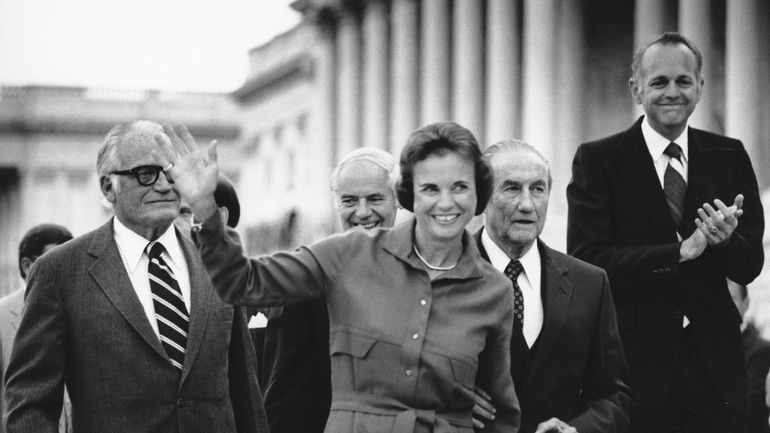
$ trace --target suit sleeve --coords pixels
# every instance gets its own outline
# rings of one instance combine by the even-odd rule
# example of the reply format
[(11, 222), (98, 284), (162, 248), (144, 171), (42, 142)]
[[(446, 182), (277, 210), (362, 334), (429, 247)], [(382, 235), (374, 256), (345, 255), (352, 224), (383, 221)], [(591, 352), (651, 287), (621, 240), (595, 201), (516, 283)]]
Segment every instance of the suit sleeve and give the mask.
[(607, 273), (611, 281), (623, 281), (623, 287), (647, 287), (653, 282), (675, 278), (676, 272), (663, 275), (654, 275), (652, 269), (678, 269), (680, 242), (674, 242), (661, 244), (631, 245), (620, 245), (613, 236), (614, 228), (612, 211), (613, 197), (610, 177), (597, 151), (585, 145), (581, 145), (575, 155), (572, 166), (572, 179), (567, 189), (568, 208), (567, 249), (569, 254), (603, 268)]
[[(203, 263), (215, 290), (224, 302), (236, 305), (245, 304), (261, 307), (273, 307), (297, 301), (315, 299), (322, 296), (328, 279), (325, 269), (333, 268), (343, 261), (333, 242), (318, 242), (314, 251), (307, 247), (301, 247), (291, 253), (280, 252), (272, 255), (255, 258), (247, 258), (244, 254), (239, 237), (234, 230), (226, 230), (216, 213), (206, 221), (196, 237), (196, 243)], [(319, 256), (325, 260), (322, 266)]]
[(518, 432), (521, 421), (521, 412), (519, 402), (510, 372), (510, 350), (511, 334), (513, 326), (513, 300), (512, 295), (508, 299), (508, 304), (504, 311), (501, 323), (487, 338), (486, 344), (479, 356), (478, 367), (478, 373), (476, 383), (480, 388), (488, 393), (492, 400), (492, 404), (497, 410), (494, 421), (486, 422), (483, 432), (496, 432), (503, 433)]
[(262, 395), (257, 379), (259, 368), (254, 348), (248, 330), (245, 312), (242, 307), (235, 307), (232, 331), (228, 357), (229, 363), (228, 373), (229, 391), (238, 433), (269, 433)]
[(744, 195), (743, 215), (739, 219), (739, 223), (729, 242), (721, 248), (717, 248), (721, 257), (720, 263), (725, 264), (724, 274), (732, 280), (744, 285), (748, 284), (758, 276), (762, 269), (764, 262), (764, 252), (762, 241), (764, 230), (764, 215), (759, 193), (757, 181), (748, 155), (741, 142), (737, 142), (736, 158), (734, 171), (736, 178), (736, 192)]
[(602, 282), (600, 308), (596, 323), (595, 337), (585, 369), (583, 381), (582, 398), (584, 409), (580, 415), (567, 422), (581, 433), (597, 433), (626, 431), (630, 424), (631, 391), (628, 385), (628, 372), (619, 333), (614, 305), (607, 276), (602, 271)]
[(29, 279), (25, 306), (14, 343), (14, 347), (6, 375), (6, 399), (7, 403), (6, 426), (8, 433), (26, 432), (33, 433), (49, 432), (54, 433), (58, 432), (60, 415), (62, 410), (64, 386), (64, 362), (66, 346), (64, 303), (61, 297), (62, 288), (58, 285), (59, 281), (47, 262), (40, 260), (34, 265)]

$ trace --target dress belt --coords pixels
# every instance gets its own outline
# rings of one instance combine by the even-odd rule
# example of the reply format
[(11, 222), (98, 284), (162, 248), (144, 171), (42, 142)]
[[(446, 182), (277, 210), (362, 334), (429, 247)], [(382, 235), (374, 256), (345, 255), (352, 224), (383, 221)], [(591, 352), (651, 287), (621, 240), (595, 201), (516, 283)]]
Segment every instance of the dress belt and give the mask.
[(473, 429), (472, 419), (468, 416), (462, 416), (455, 414), (437, 414), (435, 410), (415, 409), (393, 398), (370, 394), (351, 392), (345, 392), (336, 392), (331, 406), (332, 410), (342, 410), (383, 415), (390, 415), (395, 417), (392, 433), (413, 433), (418, 420), (424, 425), (433, 426), (433, 433), (452, 433), (456, 431), (452, 426)]

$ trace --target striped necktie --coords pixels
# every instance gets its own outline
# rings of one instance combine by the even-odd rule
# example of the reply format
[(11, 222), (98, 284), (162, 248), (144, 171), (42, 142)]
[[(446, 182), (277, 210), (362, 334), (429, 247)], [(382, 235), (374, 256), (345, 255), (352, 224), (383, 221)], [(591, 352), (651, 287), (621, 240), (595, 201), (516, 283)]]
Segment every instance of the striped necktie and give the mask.
[(523, 293), (517, 281), (518, 277), (523, 270), (523, 267), (519, 260), (511, 260), (504, 270), (504, 275), (508, 277), (513, 283), (514, 295), (514, 328), (522, 329), (523, 325), (523, 318), (524, 310)]
[(161, 342), (173, 366), (180, 371), (183, 367), (189, 321), (189, 315), (186, 308), (179, 285), (173, 272), (161, 256), (164, 249), (163, 245), (158, 242), (148, 244), (147, 253), (149, 258), (148, 273), (157, 323)]
[(686, 183), (680, 172), (675, 169), (672, 164), (677, 163), (682, 164), (681, 155), (682, 157), (682, 149), (675, 143), (671, 142), (666, 148), (663, 153), (671, 158), (664, 173), (664, 192), (671, 216), (678, 229), (681, 225), (685, 202), (686, 194)]

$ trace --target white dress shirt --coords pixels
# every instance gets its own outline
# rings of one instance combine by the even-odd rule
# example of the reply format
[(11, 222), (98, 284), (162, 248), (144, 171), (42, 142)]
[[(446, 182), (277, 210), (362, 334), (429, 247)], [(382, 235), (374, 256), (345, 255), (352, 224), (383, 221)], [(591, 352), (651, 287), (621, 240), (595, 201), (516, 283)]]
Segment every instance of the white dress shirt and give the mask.
[[(689, 125), (685, 127), (681, 135), (672, 141), (680, 146), (682, 153), (682, 161), (671, 158), (663, 153), (668, 145), (671, 141), (661, 135), (650, 126), (647, 116), (641, 124), (642, 133), (649, 152), (652, 158), (661, 187), (663, 189), (665, 171), (669, 163), (681, 174), (686, 184), (688, 180), (688, 133)], [(688, 318), (684, 315), (683, 320), (683, 327), (685, 327), (690, 323)], [(684, 239), (681, 233), (677, 232), (677, 237), (680, 242)]]
[[(522, 329), (527, 345), (531, 348), (537, 339), (542, 328), (544, 317), (541, 289), (541, 261), (538, 246), (536, 240), (530, 249), (519, 259), (524, 271), (518, 276), (517, 281), (522, 292), (524, 307), (524, 317), (522, 325)], [(498, 247), (490, 237), (485, 227), (482, 231), (481, 238), (482, 244), (485, 249), (494, 268), (503, 273), (511, 259), (503, 250)]]
[[(649, 152), (654, 163), (661, 187), (664, 185), (664, 174), (671, 158), (663, 153), (668, 145), (672, 140), (667, 139), (654, 130), (649, 124), (646, 116), (641, 125), (642, 133)], [(675, 159), (671, 162), (673, 168), (677, 170), (682, 176), (686, 183), (688, 179), (688, 130), (689, 126), (687, 126), (679, 137), (676, 138), (673, 142), (679, 145), (682, 151), (682, 162)]]
[[(155, 333), (160, 338), (156, 319), (154, 305), (148, 275), (149, 259), (145, 250), (150, 241), (139, 235), (121, 223), (117, 218), (113, 218), (114, 239), (117, 244), (123, 263), (135, 292)], [(173, 272), (179, 285), (186, 308), (190, 312), (190, 279), (185, 257), (178, 240), (173, 223), (158, 239), (165, 249), (161, 256)]]

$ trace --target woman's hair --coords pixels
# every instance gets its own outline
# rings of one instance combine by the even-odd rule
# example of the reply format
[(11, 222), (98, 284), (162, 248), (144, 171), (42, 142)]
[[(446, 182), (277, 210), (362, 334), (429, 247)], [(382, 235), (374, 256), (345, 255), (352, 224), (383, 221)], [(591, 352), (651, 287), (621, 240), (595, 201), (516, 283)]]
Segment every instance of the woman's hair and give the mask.
[(451, 152), (458, 154), (467, 161), (472, 163), (474, 168), (477, 200), (475, 215), (480, 215), (484, 210), (492, 192), (493, 178), (492, 171), (482, 156), (481, 150), (476, 139), (469, 130), (453, 122), (440, 122), (423, 126), (410, 134), (400, 156), (400, 177), (396, 189), (398, 200), (402, 207), (412, 212), (414, 199), (413, 171), (415, 164), (433, 155), (441, 156)]

